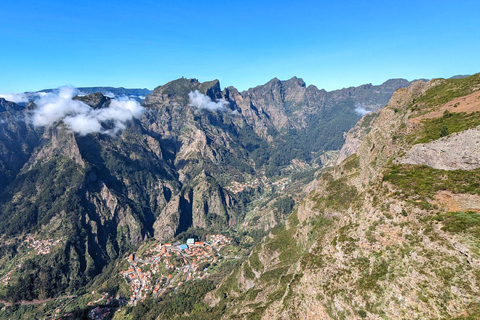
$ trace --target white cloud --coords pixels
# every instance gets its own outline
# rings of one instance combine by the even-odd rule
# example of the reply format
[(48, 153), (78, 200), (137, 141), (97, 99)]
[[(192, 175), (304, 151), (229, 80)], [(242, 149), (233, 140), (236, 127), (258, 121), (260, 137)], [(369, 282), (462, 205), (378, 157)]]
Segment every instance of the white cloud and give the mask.
[(115, 96), (115, 94), (109, 91), (108, 91), (104, 93), (104, 96), (111, 98), (114, 98)]
[(68, 116), (63, 119), (63, 121), (69, 128), (75, 132), (79, 133), (81, 135), (86, 135), (90, 133), (101, 132), (102, 130), (102, 126), (99, 120), (92, 116), (88, 114), (78, 114), (74, 116)]
[(0, 98), (3, 98), (8, 101), (16, 103), (26, 103), (29, 101), (28, 98), (27, 94), (23, 93), (9, 93), (7, 94), (0, 94)]
[(197, 90), (193, 91), (195, 92), (190, 92), (189, 94), (190, 104), (188, 105), (196, 107), (199, 109), (220, 110), (226, 110), (226, 106), (229, 104), (226, 100), (220, 99), (215, 102), (209, 97), (201, 93)]
[(126, 128), (126, 123), (134, 118), (139, 118), (146, 110), (136, 101), (124, 97), (112, 100), (109, 107), (98, 109), (94, 109), (80, 101), (72, 100), (73, 97), (79, 93), (78, 90), (72, 87), (62, 87), (56, 91), (38, 98), (35, 102), (37, 108), (33, 110), (32, 122), (36, 126), (49, 126), (58, 121), (62, 121), (72, 130), (82, 135), (98, 132), (108, 134), (115, 134)]
[(78, 90), (72, 87), (62, 87), (56, 92), (49, 93), (35, 100), (37, 107), (33, 112), (33, 116), (32, 121), (35, 126), (48, 126), (64, 118), (69, 115), (88, 113), (92, 108), (82, 102), (73, 100), (72, 99), (78, 92)]
[(366, 114), (372, 112), (366, 109), (361, 105), (357, 104), (354, 110), (354, 111), (362, 116), (364, 116)]

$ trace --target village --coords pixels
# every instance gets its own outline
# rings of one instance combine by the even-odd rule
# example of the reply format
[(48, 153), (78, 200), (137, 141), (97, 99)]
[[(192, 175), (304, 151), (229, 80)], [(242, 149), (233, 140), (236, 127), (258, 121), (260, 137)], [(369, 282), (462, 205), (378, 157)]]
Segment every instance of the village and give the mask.
[[(41, 255), (39, 254), (45, 255), (50, 253), (52, 247), (60, 243), (61, 241), (60, 239), (52, 240), (54, 239), (39, 240), (35, 240), (34, 236), (30, 235), (32, 234), (27, 234), (25, 240), (23, 241), (27, 243), (29, 248), (33, 248), (37, 255)], [(30, 253), (29, 251), (28, 254)]]
[(242, 183), (236, 181), (232, 181), (231, 186), (224, 187), (228, 190), (235, 194), (242, 193), (246, 188), (267, 187), (272, 186), (280, 188), (282, 190), (284, 190), (286, 186), (290, 183), (290, 178), (283, 178), (274, 182), (270, 182), (270, 181), (266, 176), (262, 176), (261, 179), (257, 178), (253, 179), (253, 180)]
[(147, 250), (144, 258), (139, 257), (133, 252), (129, 257), (129, 269), (121, 272), (132, 290), (132, 294), (130, 298), (130, 305), (135, 306), (139, 301), (143, 301), (150, 293), (156, 298), (161, 295), (169, 288), (175, 290), (185, 282), (194, 279), (202, 279), (209, 276), (209, 267), (220, 261), (223, 257), (220, 252), (222, 248), (231, 243), (231, 240), (225, 236), (220, 234), (216, 234), (207, 236), (207, 241), (196, 241), (193, 238), (187, 239), (186, 245), (179, 242), (173, 243), (156, 244), (153, 248)]
[[(61, 239), (52, 240), (54, 239), (39, 240), (35, 240), (35, 237), (28, 233), (25, 237), (24, 242), (27, 246), (27, 248), (32, 248), (36, 255), (45, 255), (50, 253), (52, 248), (61, 242)], [(22, 264), (18, 264), (0, 279), (0, 285), (6, 286), (8, 285), (12, 275), (16, 270), (22, 267)], [(26, 257), (22, 256), (20, 260), (23, 262)], [(31, 253), (30, 250), (26, 252), (27, 255)]]

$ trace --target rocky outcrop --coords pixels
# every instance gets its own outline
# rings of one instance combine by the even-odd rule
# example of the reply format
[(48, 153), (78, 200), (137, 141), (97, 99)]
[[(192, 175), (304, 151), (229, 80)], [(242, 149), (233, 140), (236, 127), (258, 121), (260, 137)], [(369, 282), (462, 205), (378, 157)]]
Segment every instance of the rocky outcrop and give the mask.
[(362, 117), (356, 125), (349, 131), (345, 135), (345, 142), (340, 151), (336, 164), (339, 165), (344, 160), (348, 157), (356, 152), (360, 146), (361, 143), (370, 130), (371, 126), (372, 126), (375, 119), (378, 115), (378, 113), (370, 113)]
[(398, 163), (409, 164), (426, 165), (436, 169), (449, 170), (471, 170), (480, 168), (480, 127), (453, 134), (428, 143), (414, 145), (402, 158), (398, 159)]
[(98, 109), (108, 107), (110, 103), (111, 99), (105, 96), (101, 93), (99, 92), (95, 92), (97, 93), (92, 93), (88, 95), (82, 96), (77, 96), (72, 99), (80, 101), (88, 105), (94, 109)]
[(46, 162), (57, 156), (64, 156), (69, 158), (81, 166), (85, 168), (85, 163), (80, 153), (74, 133), (63, 126), (56, 127), (51, 127), (44, 132), (43, 138), (44, 144), (42, 148), (39, 148), (37, 152), (33, 154), (30, 163), (30, 168), (39, 161)]
[(169, 82), (163, 86), (159, 86), (153, 90), (152, 94), (146, 96), (145, 103), (147, 105), (152, 105), (156, 104), (169, 105), (185, 106), (189, 104), (189, 100), (188, 93), (198, 90), (199, 92), (208, 96), (213, 100), (222, 98), (219, 82), (218, 80), (204, 82), (200, 82), (196, 79), (191, 79), (182, 78)]

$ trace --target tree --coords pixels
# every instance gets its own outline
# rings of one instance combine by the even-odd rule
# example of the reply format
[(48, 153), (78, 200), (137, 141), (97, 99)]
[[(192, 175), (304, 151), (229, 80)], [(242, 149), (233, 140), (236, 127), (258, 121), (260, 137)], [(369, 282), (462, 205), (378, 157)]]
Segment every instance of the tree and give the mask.
[(443, 137), (448, 136), (449, 132), (449, 130), (447, 126), (445, 125), (444, 124), (441, 128), (440, 133), (440, 137)]

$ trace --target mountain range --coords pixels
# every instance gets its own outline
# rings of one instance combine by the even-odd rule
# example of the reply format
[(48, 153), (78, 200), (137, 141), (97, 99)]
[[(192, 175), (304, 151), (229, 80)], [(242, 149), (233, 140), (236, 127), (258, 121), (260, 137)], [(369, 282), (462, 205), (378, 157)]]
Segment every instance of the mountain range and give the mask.
[[(232, 87), (221, 89), (219, 81), (200, 82), (195, 79), (177, 79), (148, 92), (111, 91), (115, 88), (80, 88), (84, 94), (58, 100), (61, 93), (46, 89), (49, 99), (29, 101), (25, 106), (0, 99), (0, 278), (11, 271), (10, 282), (0, 290), (0, 300), (26, 300), (85, 294), (85, 289), (108, 284), (109, 275), (127, 255), (147, 241), (167, 242), (185, 235), (200, 237), (207, 232), (227, 232), (252, 251), (204, 297), (199, 314), (216, 314), (228, 318), (337, 318), (376, 317), (401, 318), (410, 313), (428, 317), (470, 314), (476, 310), (478, 253), (474, 245), (477, 234), (475, 208), (478, 180), (462, 180), (478, 168), (467, 152), (453, 160), (445, 159), (450, 168), (432, 163), (441, 154), (461, 154), (461, 150), (451, 149), (459, 133), (477, 126), (478, 75), (457, 79), (409, 82), (403, 79), (388, 80), (380, 86), (367, 85), (326, 92), (295, 77), (284, 82), (274, 78), (266, 84), (241, 92)], [(28, 258), (20, 250), (26, 234), (42, 239), (60, 239), (52, 253)], [(61, 117), (46, 119), (54, 105), (71, 110)], [(456, 180), (464, 189), (446, 183), (431, 187), (428, 174), (442, 181)], [(136, 307), (155, 318), (159, 311), (147, 303)], [(110, 111), (133, 111), (127, 122), (121, 113), (112, 116)], [(121, 95), (145, 95), (145, 100), (117, 98)], [(477, 133), (467, 132), (469, 142)], [(466, 170), (460, 163), (474, 163)], [(451, 197), (459, 206), (449, 207)], [(466, 225), (465, 235), (456, 227)], [(282, 187), (274, 181), (288, 181)], [(439, 145), (438, 138), (449, 140)]]

